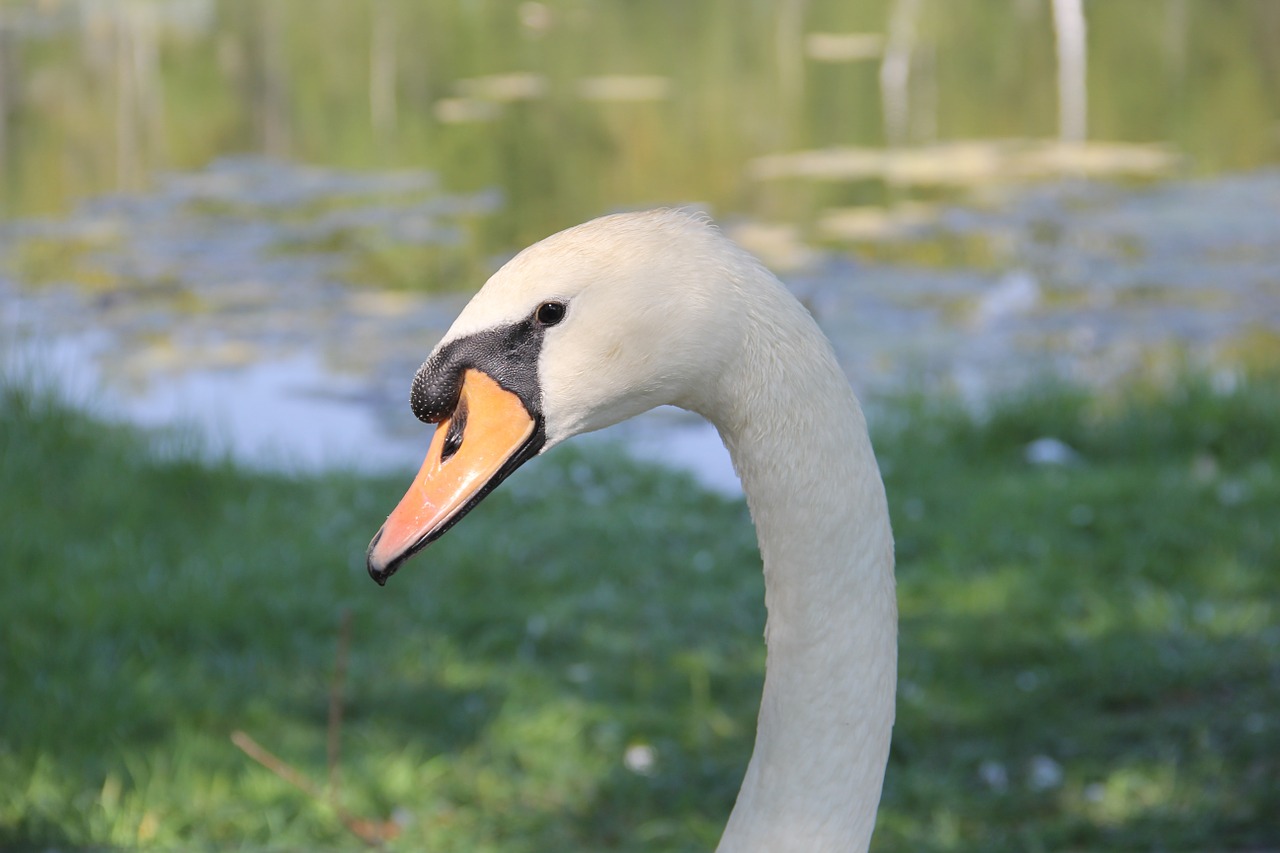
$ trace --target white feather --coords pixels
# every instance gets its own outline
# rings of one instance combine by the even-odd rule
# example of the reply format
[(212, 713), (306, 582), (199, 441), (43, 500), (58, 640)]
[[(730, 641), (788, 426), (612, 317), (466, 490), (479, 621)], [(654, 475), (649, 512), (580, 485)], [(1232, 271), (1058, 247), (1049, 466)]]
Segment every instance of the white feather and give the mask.
[(774, 276), (702, 218), (676, 210), (608, 216), (562, 232), (528, 248), (496, 273), (463, 311), (445, 340), (526, 318), (543, 300), (564, 300), (570, 306), (563, 322), (547, 330), (539, 369), (548, 447), (574, 435), (603, 427), (666, 403), (701, 413), (718, 428), (743, 483), (763, 557), (768, 615), (766, 675), (754, 752), (719, 851), (866, 851), (881, 791), (894, 715), (897, 625), (892, 538), (884, 492), (863, 416), (826, 339), (806, 311)]

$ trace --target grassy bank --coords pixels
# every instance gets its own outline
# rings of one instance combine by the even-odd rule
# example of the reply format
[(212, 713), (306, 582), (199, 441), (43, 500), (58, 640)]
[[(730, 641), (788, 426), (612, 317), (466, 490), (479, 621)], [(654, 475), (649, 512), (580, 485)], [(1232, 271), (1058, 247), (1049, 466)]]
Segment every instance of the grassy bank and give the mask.
[[(142, 437), (12, 390), (0, 402), (0, 848), (359, 849), (341, 814), (399, 828), (393, 850), (710, 850), (729, 811), (750, 747), (762, 668), (763, 589), (749, 519), (742, 504), (703, 494), (683, 477), (644, 469), (603, 453), (560, 450), (510, 481), (441, 542), (380, 590), (363, 574), (363, 546), (406, 485), (405, 479), (271, 476), (148, 453)], [(1197, 384), (1108, 404), (1058, 391), (1022, 399), (977, 425), (954, 410), (903, 407), (877, 434), (898, 540), (902, 644), (899, 714), (876, 850), (1256, 849), (1280, 840), (1280, 383), (1258, 380), (1224, 395)], [(238, 730), (323, 786), (329, 784), (329, 719), (342, 612), (351, 614), (335, 801), (302, 793), (231, 743)], [(1047, 435), (1068, 443), (1079, 459), (1061, 467), (1029, 465), (1024, 446)]]

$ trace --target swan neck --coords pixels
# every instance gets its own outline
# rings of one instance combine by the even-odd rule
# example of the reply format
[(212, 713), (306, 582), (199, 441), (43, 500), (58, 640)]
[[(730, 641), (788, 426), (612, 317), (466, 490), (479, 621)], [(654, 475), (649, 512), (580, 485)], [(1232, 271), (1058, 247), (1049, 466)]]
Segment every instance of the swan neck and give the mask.
[(765, 576), (767, 664), (755, 749), (719, 851), (867, 850), (879, 801), (894, 716), (897, 623), (891, 531), (883, 487), (862, 412), (825, 338), (804, 309), (783, 291), (775, 305), (764, 304), (769, 334), (745, 335), (740, 355), (723, 375), (719, 410), (706, 413), (718, 426), (740, 476), (757, 533)]

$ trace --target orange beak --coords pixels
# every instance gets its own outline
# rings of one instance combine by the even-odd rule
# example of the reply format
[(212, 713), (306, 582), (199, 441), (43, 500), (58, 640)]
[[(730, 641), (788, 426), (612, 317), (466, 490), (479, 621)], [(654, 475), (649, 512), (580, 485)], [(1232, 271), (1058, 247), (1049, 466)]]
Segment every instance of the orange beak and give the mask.
[(370, 544), (366, 557), (369, 574), (381, 585), (409, 558), (445, 532), (514, 470), (537, 453), (543, 443), (538, 421), (531, 415), (517, 395), (501, 387), (495, 380), (477, 369), (468, 369), (464, 374), (458, 402), (451, 416), (437, 425), (425, 460), (409, 489)]

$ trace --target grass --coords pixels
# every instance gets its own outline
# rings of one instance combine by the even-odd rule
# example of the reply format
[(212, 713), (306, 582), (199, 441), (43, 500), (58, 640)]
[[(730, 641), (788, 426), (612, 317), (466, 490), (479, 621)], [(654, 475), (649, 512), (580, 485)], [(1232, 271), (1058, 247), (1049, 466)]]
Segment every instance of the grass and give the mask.
[[(230, 743), (238, 729), (319, 782), (327, 778), (327, 716), (341, 613), (352, 614), (337, 799), (348, 813), (401, 827), (391, 850), (711, 850), (726, 818), (749, 753), (762, 671), (763, 585), (745, 506), (704, 493), (682, 476), (643, 468), (606, 452), (559, 450), (509, 481), (455, 530), (380, 590), (363, 574), (363, 548), (408, 478), (270, 476), (150, 448), (146, 437), (69, 410), (38, 395), (6, 389), (0, 405), (0, 848), (16, 849), (358, 850), (331, 803), (301, 793)], [(898, 541), (902, 647), (899, 714), (875, 850), (1234, 850), (1275, 848), (1280, 828), (1280, 382), (1257, 378), (1223, 394), (1199, 381), (1104, 401), (1053, 388), (1003, 404), (980, 423), (947, 406), (900, 405), (877, 434)], [(1024, 461), (1024, 445), (1049, 435), (1078, 452), (1078, 464), (1036, 467)]]

